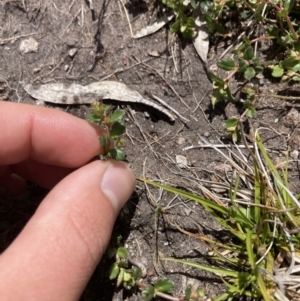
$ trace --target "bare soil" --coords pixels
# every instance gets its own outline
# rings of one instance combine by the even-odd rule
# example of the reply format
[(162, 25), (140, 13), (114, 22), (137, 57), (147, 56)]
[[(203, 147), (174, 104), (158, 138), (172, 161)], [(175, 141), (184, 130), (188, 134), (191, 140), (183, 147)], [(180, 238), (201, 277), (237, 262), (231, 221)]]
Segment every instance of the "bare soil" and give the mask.
[[(199, 136), (205, 137), (211, 144), (218, 144), (226, 136), (222, 125), (225, 119), (238, 113), (240, 109), (232, 104), (221, 104), (212, 110), (209, 97), (212, 87), (201, 61), (192, 44), (170, 34), (168, 27), (164, 27), (156, 33), (141, 39), (131, 39), (129, 25), (120, 1), (92, 0), (94, 10), (89, 9), (89, 1), (67, 1), (5, 0), (0, 2), (0, 99), (35, 104), (34, 100), (23, 89), (23, 85), (54, 82), (87, 84), (105, 79), (120, 81), (149, 99), (149, 92), (161, 98), (191, 122), (185, 124), (178, 119), (172, 123), (161, 113), (143, 106), (112, 102), (126, 110), (126, 148), (127, 160), (137, 176), (145, 177), (201, 193), (197, 183), (199, 179), (212, 179), (215, 172), (225, 172), (219, 168), (224, 161), (212, 148), (197, 148), (186, 151), (182, 148), (202, 143)], [(146, 284), (163, 277), (171, 278), (175, 283), (174, 295), (183, 294), (187, 284), (191, 282), (206, 292), (207, 297), (220, 293), (224, 288), (215, 275), (176, 264), (162, 263), (157, 259), (161, 256), (193, 258), (197, 261), (210, 264), (207, 244), (180, 232), (173, 224), (195, 233), (202, 232), (214, 239), (227, 239), (221, 228), (202, 207), (152, 188), (146, 189), (144, 184), (137, 182), (136, 190), (128, 204), (121, 213), (114, 232), (122, 235), (125, 247), (129, 250), (130, 256), (144, 265), (147, 269)], [(259, 104), (256, 118), (247, 127), (263, 127), (262, 136), (268, 148), (278, 151), (272, 158), (281, 161), (288, 143), (294, 151), (299, 149), (299, 115), (297, 106), (274, 98), (265, 98)], [(82, 300), (142, 300), (138, 290), (131, 292), (116, 289), (114, 283), (108, 281), (105, 275), (109, 262), (104, 258), (82, 296)], [(152, 23), (163, 13), (158, 2), (132, 0), (126, 4), (132, 28), (134, 32)], [(284, 84), (272, 83), (266, 79), (261, 85), (262, 91), (296, 91), (297, 87)], [(54, 106), (60, 109), (85, 119), (90, 109), (87, 105), (75, 106)], [(299, 171), (297, 165), (290, 171), (292, 191), (299, 193)], [(214, 45), (209, 54), (208, 70), (224, 48)], [(175, 161), (178, 154), (187, 158), (188, 166), (182, 167)], [(30, 52), (26, 52), (21, 44), (29, 39), (33, 45)], [(155, 214), (156, 206), (167, 207), (164, 214)], [(31, 201), (32, 208), (39, 202)]]

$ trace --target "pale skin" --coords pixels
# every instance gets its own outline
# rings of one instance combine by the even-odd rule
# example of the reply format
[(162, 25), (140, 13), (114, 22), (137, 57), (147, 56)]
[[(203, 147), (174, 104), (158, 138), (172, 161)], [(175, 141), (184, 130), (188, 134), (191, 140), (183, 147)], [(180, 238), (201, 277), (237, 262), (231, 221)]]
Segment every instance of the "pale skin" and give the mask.
[(78, 300), (88, 281), (103, 254), (108, 243), (117, 214), (128, 199), (134, 189), (134, 175), (124, 163), (111, 161), (90, 161), (102, 151), (97, 138), (102, 134), (98, 128), (85, 121), (63, 112), (57, 110), (28, 105), (0, 101), (0, 186), (5, 186), (9, 194), (17, 195), (26, 188), (24, 178), (51, 190), (16, 240), (0, 255), (0, 291), (1, 301), (15, 300), (22, 301), (44, 301), (48, 300), (73, 301)]

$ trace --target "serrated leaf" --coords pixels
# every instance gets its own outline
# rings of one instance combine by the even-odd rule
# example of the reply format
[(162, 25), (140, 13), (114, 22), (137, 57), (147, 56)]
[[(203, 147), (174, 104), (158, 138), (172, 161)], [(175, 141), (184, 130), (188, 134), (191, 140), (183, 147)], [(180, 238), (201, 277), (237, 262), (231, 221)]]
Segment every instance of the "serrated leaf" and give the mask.
[(224, 59), (220, 61), (217, 64), (218, 67), (226, 71), (230, 71), (235, 69), (235, 64), (233, 60), (229, 59)]
[(109, 274), (109, 279), (111, 280), (116, 279), (120, 271), (118, 264), (116, 262), (110, 267)]
[(109, 120), (111, 123), (122, 120), (123, 117), (125, 113), (123, 110), (117, 109), (117, 111), (116, 109), (110, 117)]
[(234, 117), (235, 118), (231, 118), (225, 121), (223, 125), (223, 128), (229, 131), (235, 131), (237, 125), (239, 121), (239, 119)]
[(253, 46), (248, 46), (245, 50), (243, 57), (245, 60), (250, 60), (252, 59), (254, 55), (254, 51), (252, 47)]
[(125, 158), (126, 157), (124, 151), (120, 149), (113, 149), (109, 150), (107, 154), (108, 154), (109, 157), (115, 160), (119, 161), (123, 161)]
[(117, 255), (122, 259), (127, 259), (129, 255), (127, 250), (123, 247), (119, 247), (117, 251)]
[(174, 285), (174, 282), (172, 280), (165, 278), (166, 279), (162, 279), (156, 282), (154, 286), (157, 291), (162, 292), (169, 292), (173, 289)]
[(249, 79), (253, 78), (256, 74), (256, 73), (253, 67), (248, 67), (244, 73), (245, 78)]
[(146, 301), (151, 301), (155, 296), (155, 291), (154, 287), (150, 285), (151, 286), (149, 286), (144, 290), (142, 292), (142, 298)]
[(284, 73), (284, 69), (278, 65), (274, 66), (274, 67), (272, 71), (272, 76), (275, 77), (281, 77)]
[(124, 126), (123, 122), (117, 121), (112, 125), (110, 132), (110, 136), (113, 137), (117, 137), (121, 135), (125, 132), (125, 124)]

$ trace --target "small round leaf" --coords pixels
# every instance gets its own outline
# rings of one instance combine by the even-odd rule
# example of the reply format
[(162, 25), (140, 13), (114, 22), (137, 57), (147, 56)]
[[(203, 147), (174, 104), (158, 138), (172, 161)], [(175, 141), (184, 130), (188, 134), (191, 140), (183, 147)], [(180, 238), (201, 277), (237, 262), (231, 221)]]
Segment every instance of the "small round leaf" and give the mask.
[(117, 255), (122, 259), (127, 259), (129, 255), (127, 250), (123, 247), (119, 247), (117, 251)]
[(166, 279), (162, 279), (157, 282), (156, 282), (155, 286), (154, 286), (157, 291), (162, 292), (169, 292), (173, 289), (174, 285), (174, 282), (172, 280), (165, 278)]
[(272, 76), (275, 77), (281, 77), (284, 73), (284, 69), (278, 65), (277, 65), (275, 66), (274, 67), (272, 72)]
[(244, 76), (248, 79), (249, 79), (253, 78), (256, 74), (256, 73), (253, 67), (248, 67), (244, 73)]

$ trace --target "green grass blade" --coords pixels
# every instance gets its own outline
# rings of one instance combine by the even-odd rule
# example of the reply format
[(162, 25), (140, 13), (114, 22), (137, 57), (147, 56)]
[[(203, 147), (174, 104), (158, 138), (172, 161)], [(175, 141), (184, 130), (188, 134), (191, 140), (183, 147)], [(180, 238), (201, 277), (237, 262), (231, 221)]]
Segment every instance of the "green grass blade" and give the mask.
[(203, 270), (211, 272), (219, 276), (238, 277), (239, 272), (233, 270), (218, 268), (219, 267), (207, 266), (207, 265), (191, 261), (182, 259), (168, 258), (162, 258), (162, 260), (165, 260), (180, 263), (187, 265)]

